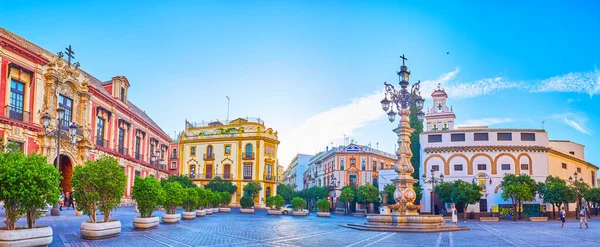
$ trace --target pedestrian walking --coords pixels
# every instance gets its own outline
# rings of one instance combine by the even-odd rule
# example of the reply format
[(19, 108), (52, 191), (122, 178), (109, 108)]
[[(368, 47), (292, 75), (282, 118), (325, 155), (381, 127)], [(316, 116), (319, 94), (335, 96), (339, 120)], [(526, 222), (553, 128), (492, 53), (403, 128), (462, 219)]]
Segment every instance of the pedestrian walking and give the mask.
[(73, 207), (71, 208), (75, 209), (74, 205), (74, 201), (73, 196), (71, 193), (69, 196), (69, 207)]
[(562, 223), (562, 224), (561, 228), (564, 229), (564, 225), (566, 220), (565, 219), (566, 217), (564, 208), (563, 206), (559, 212), (559, 217)]
[(452, 222), (455, 224), (453, 225), (457, 225), (458, 219), (457, 210), (455, 206), (456, 205), (452, 205), (451, 207), (452, 217)]
[(64, 191), (61, 191), (60, 199), (59, 203), (60, 205), (59, 209), (60, 209), (61, 212), (62, 210), (62, 208), (64, 204), (65, 196)]
[(579, 213), (580, 215), (580, 229), (582, 229), (582, 224), (585, 223), (586, 227), (586, 228), (590, 228), (588, 227), (587, 218), (587, 211), (585, 207), (582, 207), (582, 208)]

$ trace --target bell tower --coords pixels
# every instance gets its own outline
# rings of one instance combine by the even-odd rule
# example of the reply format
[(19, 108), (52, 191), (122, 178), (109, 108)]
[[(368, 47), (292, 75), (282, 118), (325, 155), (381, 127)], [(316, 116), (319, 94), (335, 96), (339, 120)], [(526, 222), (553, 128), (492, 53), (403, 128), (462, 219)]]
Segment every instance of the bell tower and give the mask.
[(438, 88), (431, 94), (433, 103), (433, 106), (427, 110), (425, 117), (426, 121), (426, 131), (436, 131), (449, 130), (454, 129), (454, 121), (456, 117), (453, 111), (452, 106), (448, 107), (446, 103), (448, 96), (445, 92), (445, 90), (441, 88), (440, 84), (438, 84)]

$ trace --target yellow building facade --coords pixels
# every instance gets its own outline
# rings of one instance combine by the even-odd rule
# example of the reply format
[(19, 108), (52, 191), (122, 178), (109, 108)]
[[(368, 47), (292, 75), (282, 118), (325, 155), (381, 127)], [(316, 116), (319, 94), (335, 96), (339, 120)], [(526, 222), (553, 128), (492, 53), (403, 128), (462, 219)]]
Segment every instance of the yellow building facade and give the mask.
[(251, 118), (240, 118), (230, 121), (219, 121), (195, 123), (186, 122), (185, 130), (179, 135), (180, 165), (180, 174), (188, 176), (199, 186), (205, 186), (213, 179), (218, 176), (227, 181), (231, 181), (237, 186), (237, 190), (233, 197), (231, 206), (239, 206), (239, 201), (243, 194), (243, 187), (250, 182), (259, 182), (263, 189), (255, 200), (255, 207), (264, 209), (267, 196), (276, 195), (278, 169), (277, 165), (278, 133), (272, 129), (265, 126), (261, 119)]

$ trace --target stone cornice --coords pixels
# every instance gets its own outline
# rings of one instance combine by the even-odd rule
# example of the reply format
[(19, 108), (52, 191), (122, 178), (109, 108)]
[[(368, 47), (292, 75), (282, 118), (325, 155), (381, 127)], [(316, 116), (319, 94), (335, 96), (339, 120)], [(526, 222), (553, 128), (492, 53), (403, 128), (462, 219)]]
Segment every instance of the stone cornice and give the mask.
[(490, 151), (494, 152), (506, 151), (510, 152), (511, 151), (517, 151), (540, 152), (547, 152), (551, 149), (541, 146), (532, 146), (506, 145), (502, 146), (498, 145), (487, 145), (485, 146), (455, 146), (437, 147), (433, 147), (425, 148), (424, 151), (429, 154), (434, 153), (444, 153), (467, 152), (486, 152)]
[(17, 127), (32, 131), (39, 132), (43, 131), (43, 130), (42, 126), (35, 124), (31, 124), (25, 123), (20, 121), (5, 117), (0, 117), (0, 123), (8, 124), (13, 126), (17, 126)]
[(7, 29), (0, 28), (0, 46), (25, 58), (37, 64), (42, 65), (49, 63), (49, 60), (42, 56), (44, 50), (41, 48), (6, 30)]
[(580, 163), (582, 163), (595, 168), (598, 169), (598, 167), (592, 164), (575, 156), (561, 152), (552, 148), (549, 148), (549, 153), (564, 158)]

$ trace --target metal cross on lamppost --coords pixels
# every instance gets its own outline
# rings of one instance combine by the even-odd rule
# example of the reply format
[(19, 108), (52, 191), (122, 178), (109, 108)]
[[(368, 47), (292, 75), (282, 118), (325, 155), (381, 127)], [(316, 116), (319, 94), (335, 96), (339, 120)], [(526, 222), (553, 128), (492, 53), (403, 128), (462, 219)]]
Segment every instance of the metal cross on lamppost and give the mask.
[(431, 213), (434, 214), (433, 207), (434, 209), (434, 202), (435, 188), (437, 183), (443, 183), (444, 175), (442, 174), (440, 174), (439, 178), (435, 177), (435, 170), (431, 169), (430, 172), (431, 173), (431, 177), (428, 178), (424, 172), (422, 176), (424, 184), (431, 184), (432, 186), (430, 194), (431, 206)]
[[(57, 115), (57, 125), (55, 129), (50, 129), (50, 122), (52, 118), (47, 112), (43, 114), (42, 119), (41, 117), (43, 127), (47, 136), (53, 137), (57, 138), (57, 144), (56, 167), (60, 172), (61, 154), (61, 139), (64, 137), (71, 140), (71, 144), (75, 144), (75, 136), (79, 127), (74, 123), (69, 124), (64, 118), (65, 114), (65, 109), (61, 107), (56, 109)], [(51, 210), (51, 216), (59, 216), (60, 214), (58, 204), (55, 204)], [(65, 129), (68, 128), (68, 132), (65, 133)]]
[[(397, 203), (389, 207), (394, 210), (394, 213), (402, 215), (418, 215), (418, 209), (421, 207), (413, 204), (416, 198), (416, 194), (413, 188), (413, 184), (419, 182), (411, 176), (415, 169), (410, 160), (413, 155), (410, 146), (410, 135), (415, 131), (411, 127), (408, 119), (411, 107), (416, 107), (418, 120), (422, 121), (424, 117), (424, 113), (422, 111), (424, 100), (420, 95), (420, 80), (408, 90), (410, 72), (409, 72), (405, 63), (406, 58), (404, 55), (400, 56), (403, 63), (398, 73), (400, 89), (396, 89), (393, 85), (384, 82), (385, 88), (385, 97), (381, 102), (382, 108), (387, 114), (390, 122), (394, 122), (396, 114), (401, 116), (398, 127), (393, 130), (397, 135), (399, 146), (396, 153), (399, 158), (398, 162), (395, 164), (394, 169), (398, 174), (397, 178), (391, 181), (396, 184), (396, 190), (394, 194), (394, 198)], [(398, 112), (393, 111), (395, 107)]]

